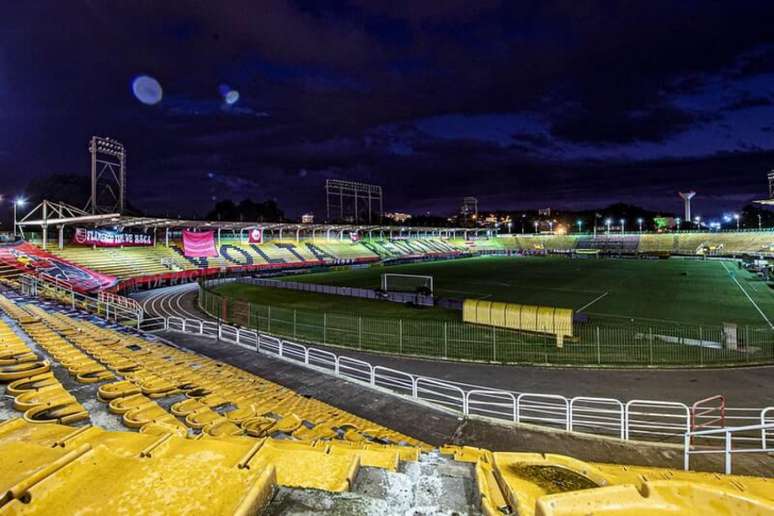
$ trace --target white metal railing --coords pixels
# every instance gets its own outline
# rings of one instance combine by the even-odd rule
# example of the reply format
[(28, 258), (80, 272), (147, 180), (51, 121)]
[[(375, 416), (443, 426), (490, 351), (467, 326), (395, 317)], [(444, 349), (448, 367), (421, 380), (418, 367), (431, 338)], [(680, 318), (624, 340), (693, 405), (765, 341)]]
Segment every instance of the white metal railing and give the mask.
[[(767, 448), (764, 440), (760, 448), (738, 448), (734, 449), (732, 445), (732, 434), (739, 432), (755, 432), (759, 431), (764, 435), (769, 430), (774, 429), (774, 423), (760, 424), (735, 427), (718, 428), (694, 431), (689, 431), (684, 434), (684, 470), (688, 471), (690, 468), (690, 455), (701, 454), (724, 454), (724, 471), (727, 475), (732, 473), (732, 455), (735, 453), (770, 453), (774, 452), (774, 448)], [(723, 449), (691, 449), (691, 443), (694, 437), (698, 437), (716, 435), (723, 435), (724, 446)]]
[(131, 325), (138, 328), (142, 322), (144, 314), (142, 309), (136, 301), (130, 300), (125, 302), (101, 293), (98, 298), (74, 290), (70, 284), (51, 276), (43, 274), (36, 276), (29, 274), (23, 274), (18, 278), (21, 293), (28, 296), (52, 299), (63, 304), (69, 304), (73, 309), (78, 308), (97, 315), (108, 321)]
[[(554, 394), (532, 393), (515, 393), (503, 390), (473, 388), (378, 365), (329, 351), (226, 324), (175, 317), (148, 319), (141, 328), (150, 331), (170, 330), (215, 338), (290, 361), (361, 384), (385, 390), (391, 393), (434, 405), (464, 416), (480, 416), (520, 423), (526, 422), (539, 425), (557, 427), (567, 431), (581, 431), (592, 434), (614, 436), (625, 440), (640, 439), (662, 441), (670, 440), (677, 441), (691, 430), (691, 411), (689, 406), (680, 402), (635, 399), (625, 402), (612, 398), (580, 396), (570, 397)], [(726, 421), (745, 423), (762, 421), (774, 418), (774, 406), (764, 409), (727, 408)], [(759, 438), (748, 434), (734, 437), (736, 442), (758, 442)], [(709, 432), (708, 437), (716, 440), (724, 438)], [(720, 434), (722, 429), (709, 427)]]
[(770, 417), (768, 417), (768, 413), (770, 412), (774, 413), (774, 405), (763, 409), (760, 414), (760, 424), (762, 425), (761, 432), (761, 444), (762, 448), (766, 448), (768, 436), (767, 435), (769, 429), (774, 429), (766, 426), (768, 425), (767, 420), (771, 420), (771, 424), (774, 425), (774, 414)]

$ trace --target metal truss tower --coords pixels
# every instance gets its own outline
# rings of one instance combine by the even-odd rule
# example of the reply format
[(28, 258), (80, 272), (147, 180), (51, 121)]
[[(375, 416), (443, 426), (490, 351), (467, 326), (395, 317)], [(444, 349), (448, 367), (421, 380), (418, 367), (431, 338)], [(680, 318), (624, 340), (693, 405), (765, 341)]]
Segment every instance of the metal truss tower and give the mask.
[(383, 200), (382, 187), (378, 185), (332, 179), (328, 179), (325, 184), (326, 198), (326, 213), (328, 222), (350, 222), (355, 224), (362, 222), (370, 224), (381, 223), (383, 214)]
[(91, 156), (91, 194), (86, 208), (91, 214), (106, 213), (123, 213), (125, 208), (126, 154), (124, 146), (119, 142), (109, 138), (95, 136), (90, 139), (89, 149)]

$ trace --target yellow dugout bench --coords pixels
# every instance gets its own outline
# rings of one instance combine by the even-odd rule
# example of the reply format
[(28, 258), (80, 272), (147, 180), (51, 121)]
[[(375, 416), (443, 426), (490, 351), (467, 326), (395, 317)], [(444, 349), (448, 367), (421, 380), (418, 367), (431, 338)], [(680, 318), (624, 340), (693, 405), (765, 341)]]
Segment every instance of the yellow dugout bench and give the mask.
[(573, 337), (573, 309), (530, 305), (515, 304), (471, 299), (465, 299), (463, 306), (463, 321), (478, 324), (531, 332), (552, 334), (556, 336), (558, 348), (563, 346), (564, 337)]

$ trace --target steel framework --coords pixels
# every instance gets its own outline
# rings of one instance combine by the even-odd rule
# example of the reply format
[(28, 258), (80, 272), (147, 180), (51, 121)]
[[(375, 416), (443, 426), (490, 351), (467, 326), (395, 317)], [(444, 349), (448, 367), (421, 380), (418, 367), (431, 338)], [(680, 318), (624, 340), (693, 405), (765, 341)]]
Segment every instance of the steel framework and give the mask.
[[(376, 222), (381, 224), (383, 213), (383, 200), (382, 187), (378, 185), (332, 179), (328, 179), (325, 184), (326, 198), (326, 211), (327, 221), (350, 222), (356, 224), (362, 221), (369, 224)], [(361, 219), (361, 210), (365, 211)], [(378, 209), (374, 211), (374, 203)]]
[(769, 197), (770, 199), (774, 199), (774, 170), (772, 170), (768, 173), (768, 177)]
[(123, 213), (125, 208), (126, 152), (124, 146), (119, 142), (109, 138), (95, 136), (90, 139), (89, 149), (91, 156), (91, 194), (85, 209), (93, 214), (102, 213)]

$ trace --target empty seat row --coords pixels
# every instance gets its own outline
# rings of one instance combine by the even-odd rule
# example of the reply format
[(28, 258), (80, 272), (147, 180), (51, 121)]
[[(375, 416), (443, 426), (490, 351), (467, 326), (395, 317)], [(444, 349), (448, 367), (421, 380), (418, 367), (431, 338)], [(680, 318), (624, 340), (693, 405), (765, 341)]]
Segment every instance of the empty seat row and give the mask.
[(445, 446), (440, 451), (459, 461), (476, 464), (476, 476), (481, 498), (481, 510), (488, 515), (514, 513), (524, 516), (538, 514), (543, 516), (605, 513), (611, 514), (771, 514), (774, 510), (774, 479), (679, 471), (663, 468), (628, 466), (583, 462), (567, 456), (550, 454), (499, 452), (464, 446)]

